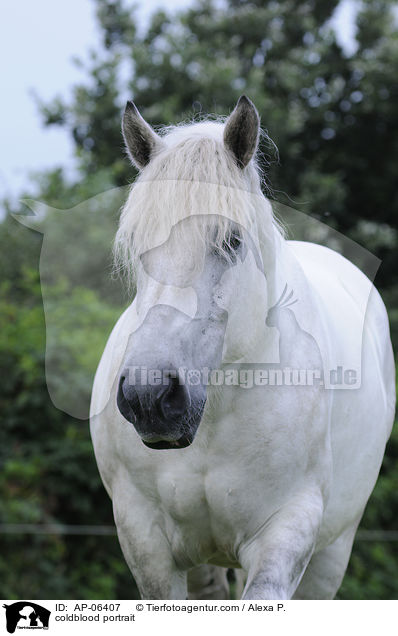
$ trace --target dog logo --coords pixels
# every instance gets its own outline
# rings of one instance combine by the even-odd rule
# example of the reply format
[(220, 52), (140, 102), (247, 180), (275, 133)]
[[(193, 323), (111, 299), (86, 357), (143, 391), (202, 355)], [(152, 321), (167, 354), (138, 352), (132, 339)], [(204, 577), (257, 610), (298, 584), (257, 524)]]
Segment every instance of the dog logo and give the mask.
[(47, 609), (35, 603), (28, 601), (20, 601), (9, 605), (4, 604), (3, 606), (6, 611), (6, 625), (8, 633), (13, 634), (17, 628), (20, 629), (48, 629), (49, 619), (51, 612)]

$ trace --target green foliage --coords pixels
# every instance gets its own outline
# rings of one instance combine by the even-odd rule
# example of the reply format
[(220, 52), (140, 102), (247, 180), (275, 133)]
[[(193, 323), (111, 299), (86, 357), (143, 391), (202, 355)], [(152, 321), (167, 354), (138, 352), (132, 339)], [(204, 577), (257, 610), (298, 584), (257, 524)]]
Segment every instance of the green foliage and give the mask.
[[(86, 80), (74, 88), (68, 100), (58, 96), (49, 104), (39, 103), (45, 124), (63, 126), (74, 141), (79, 175), (71, 182), (59, 168), (36, 176), (33, 196), (51, 207), (74, 212), (60, 223), (58, 216), (47, 211), (40, 226), (49, 240), (49, 263), (44, 282), (45, 308), (54, 318), (46, 343), (57, 343), (48, 350), (60, 391), (71, 392), (74, 400), (87, 400), (92, 373), (111, 327), (126, 302), (119, 287), (110, 281), (110, 258), (105, 264), (97, 255), (110, 252), (110, 238), (115, 232), (117, 202), (96, 207), (96, 222), (90, 223), (81, 202), (116, 186), (126, 186), (135, 173), (123, 155), (120, 125), (123, 93), (135, 99), (143, 115), (154, 127), (200, 117), (203, 113), (228, 114), (241, 93), (246, 92), (258, 106), (263, 125), (279, 148), (279, 160), (269, 143), (262, 146), (264, 168), (276, 198), (318, 218), (372, 250), (383, 262), (377, 281), (389, 308), (394, 342), (398, 342), (397, 254), (398, 202), (395, 165), (398, 154), (398, 121), (397, 96), (398, 32), (388, 0), (363, 0), (357, 18), (357, 51), (349, 57), (340, 48), (328, 22), (338, 2), (321, 0), (228, 0), (224, 9), (211, 0), (202, 0), (176, 14), (157, 10), (145, 32), (137, 28), (135, 12), (122, 0), (95, 0), (102, 41), (98, 51), (92, 52), (86, 65)], [(10, 217), (10, 205), (4, 201), (5, 216), (0, 225), (0, 356), (2, 425), (0, 431), (0, 520), (4, 523), (112, 524), (111, 506), (97, 474), (87, 424), (69, 417), (51, 405), (44, 376), (45, 328), (38, 265), (43, 236), (20, 226)], [(98, 537), (1, 535), (0, 574), (4, 598), (131, 598), (136, 592), (115, 537)], [(397, 541), (365, 541), (358, 538), (339, 598), (397, 598)], [(388, 448), (378, 484), (365, 512), (361, 528), (386, 531), (397, 530), (398, 439), (396, 430)], [(129, 68), (128, 87), (122, 84)]]
[[(33, 261), (34, 268), (22, 267), (18, 288), (11, 287), (7, 280), (0, 285), (0, 364), (2, 380), (0, 387), (0, 407), (2, 415), (0, 434), (0, 521), (7, 524), (46, 523), (75, 524), (113, 524), (111, 503), (105, 494), (97, 472), (87, 423), (75, 420), (58, 411), (50, 402), (44, 375), (45, 327), (37, 264)], [(73, 537), (53, 535), (29, 537), (4, 533), (1, 537), (0, 570), (3, 598), (34, 598), (121, 598), (134, 596), (135, 588), (121, 555), (116, 537)], [(91, 355), (99, 356), (106, 334), (91, 336), (90, 311), (99, 314), (107, 327), (115, 322), (115, 308), (99, 301), (94, 292), (88, 289), (71, 292), (61, 284), (52, 290), (53, 298), (59, 297), (58, 306), (65, 316), (65, 322), (60, 323), (60, 346), (67, 340), (67, 348), (75, 356), (76, 365), (92, 367)], [(80, 303), (84, 303), (87, 319), (84, 342), (74, 340), (72, 326), (67, 319)], [(15, 232), (22, 247), (24, 239), (27, 247), (34, 234), (20, 226)], [(7, 220), (3, 225), (17, 222)]]

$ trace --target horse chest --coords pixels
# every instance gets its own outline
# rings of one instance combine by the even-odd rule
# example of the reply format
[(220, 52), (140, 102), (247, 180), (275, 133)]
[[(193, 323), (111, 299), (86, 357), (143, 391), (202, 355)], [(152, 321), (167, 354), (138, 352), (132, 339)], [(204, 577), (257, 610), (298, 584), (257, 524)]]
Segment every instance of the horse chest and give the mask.
[(234, 564), (236, 556), (236, 549), (240, 542), (255, 532), (273, 512), (276, 501), (280, 502), (281, 494), (272, 479), (267, 482), (258, 475), (258, 466), (249, 467), (242, 462), (232, 466), (230, 461), (220, 458), (212, 463), (212, 467), (195, 466), (194, 462), (176, 462), (171, 469), (169, 465), (158, 470), (156, 480), (156, 490), (158, 501), (158, 512), (161, 511), (163, 528), (173, 549), (174, 554), (195, 562), (204, 559), (223, 565)]
[(182, 471), (181, 467), (175, 467), (173, 471), (159, 471), (157, 478), (157, 489), (159, 504), (163, 517), (163, 526), (175, 553), (183, 554), (193, 561), (203, 558), (211, 558), (233, 560), (234, 546), (236, 542), (236, 524), (238, 520), (236, 513), (240, 506), (239, 501), (244, 499), (243, 489), (231, 488), (228, 483), (228, 473), (224, 471), (191, 469), (189, 473)]
[(178, 470), (174, 471), (161, 471), (158, 475), (156, 485), (161, 506), (165, 513), (167, 515), (177, 523), (184, 523), (187, 519), (191, 522), (200, 520), (207, 516), (207, 505), (205, 489), (202, 475), (198, 473), (194, 472), (182, 475)]

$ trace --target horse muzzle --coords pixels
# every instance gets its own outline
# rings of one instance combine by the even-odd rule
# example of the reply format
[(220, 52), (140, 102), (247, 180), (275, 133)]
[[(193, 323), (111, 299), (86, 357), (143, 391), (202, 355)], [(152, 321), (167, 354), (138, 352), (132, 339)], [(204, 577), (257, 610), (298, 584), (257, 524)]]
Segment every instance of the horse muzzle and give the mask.
[(161, 384), (143, 384), (139, 382), (130, 382), (128, 371), (124, 370), (120, 375), (117, 397), (117, 407), (126, 420), (133, 424), (144, 444), (149, 448), (159, 450), (184, 448), (190, 445), (193, 441), (201, 420), (206, 400), (206, 390), (203, 385), (187, 386), (182, 382), (177, 371), (161, 373), (163, 380)]

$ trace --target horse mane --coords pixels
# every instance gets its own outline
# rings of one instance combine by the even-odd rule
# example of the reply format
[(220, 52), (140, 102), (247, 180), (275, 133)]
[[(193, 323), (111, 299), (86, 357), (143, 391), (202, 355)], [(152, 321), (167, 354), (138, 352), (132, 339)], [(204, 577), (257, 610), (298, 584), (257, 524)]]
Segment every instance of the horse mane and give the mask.
[[(231, 221), (241, 225), (254, 236), (260, 237), (275, 232), (283, 236), (283, 230), (273, 215), (271, 204), (261, 191), (261, 173), (255, 158), (243, 170), (238, 166), (232, 153), (226, 149), (223, 140), (223, 120), (164, 127), (161, 132), (162, 142), (161, 147), (132, 185), (126, 202), (122, 209), (114, 246), (115, 266), (118, 271), (126, 271), (129, 284), (133, 282), (139, 257), (148, 250), (166, 241), (173, 226), (179, 232), (178, 244), (185, 245), (191, 251), (210, 243), (228, 257), (228, 249), (231, 233)], [(196, 217), (197, 221), (186, 224), (179, 222), (188, 217)], [(208, 216), (208, 222), (204, 223), (204, 215)]]

